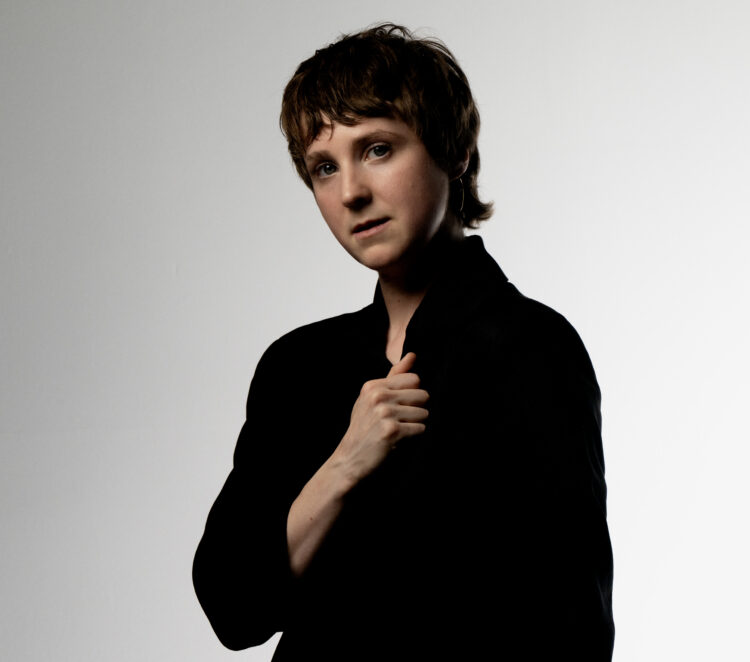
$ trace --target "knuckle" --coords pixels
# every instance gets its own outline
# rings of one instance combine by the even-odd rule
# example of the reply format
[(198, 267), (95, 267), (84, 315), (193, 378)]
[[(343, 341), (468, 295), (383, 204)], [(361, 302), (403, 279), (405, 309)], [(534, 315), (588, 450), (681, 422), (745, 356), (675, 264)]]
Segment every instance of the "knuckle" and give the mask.
[(371, 398), (373, 403), (377, 405), (387, 402), (388, 398), (387, 390), (380, 388), (378, 389), (373, 389), (371, 393)]
[(402, 380), (398, 379), (402, 376), (400, 375), (396, 375), (388, 378), (384, 381), (384, 387), (391, 389), (397, 389)]
[(383, 422), (382, 430), (385, 438), (389, 441), (394, 441), (398, 434), (399, 430), (399, 426), (397, 422), (392, 420), (388, 420)]
[(393, 412), (393, 408), (386, 404), (381, 403), (376, 405), (374, 409), (375, 414), (378, 418), (385, 419), (389, 418)]

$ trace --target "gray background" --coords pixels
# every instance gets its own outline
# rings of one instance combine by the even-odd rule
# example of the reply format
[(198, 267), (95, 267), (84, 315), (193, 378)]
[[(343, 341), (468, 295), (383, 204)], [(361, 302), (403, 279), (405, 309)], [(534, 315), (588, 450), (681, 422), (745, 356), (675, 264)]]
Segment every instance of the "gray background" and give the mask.
[[(352, 261), (329, 235), (309, 193), (296, 178), (277, 127), (280, 94), (297, 63), (336, 36), (379, 20), (393, 20), (444, 38), (467, 71), (482, 113), (483, 193), (496, 202), (496, 215), (481, 232), (487, 246), (522, 291), (564, 312), (586, 341), (602, 386), (611, 532), (615, 554), (616, 661), (746, 660), (750, 545), (747, 529), (748, 385), (747, 223), (750, 218), (750, 6), (747, 2), (610, 1), (448, 2), (303, 2), (1, 1), (0, 10), (1, 353), (0, 358), (0, 657), (5, 660), (269, 660), (275, 643), (239, 655), (222, 650), (193, 596), (190, 563), (208, 510), (230, 467), (250, 376), (262, 351), (275, 338), (299, 324), (366, 305), (376, 277)], [(290, 416), (300, 394), (290, 382)]]

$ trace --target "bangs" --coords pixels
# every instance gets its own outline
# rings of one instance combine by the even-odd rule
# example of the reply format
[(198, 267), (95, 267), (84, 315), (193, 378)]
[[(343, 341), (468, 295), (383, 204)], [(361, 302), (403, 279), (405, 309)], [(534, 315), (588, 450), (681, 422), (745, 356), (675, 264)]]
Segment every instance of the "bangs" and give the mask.
[(335, 44), (324, 51), (318, 51), (314, 57), (300, 65), (296, 75), (298, 84), (287, 90), (287, 107), (295, 109), (293, 113), (282, 117), (282, 128), (287, 135), (292, 135), (296, 143), (305, 149), (317, 136), (324, 125), (331, 121), (350, 126), (357, 124), (362, 118), (377, 117), (400, 118), (416, 130), (412, 115), (407, 110), (412, 93), (407, 80), (413, 78), (402, 62), (401, 66), (391, 49), (377, 48), (378, 44), (344, 42)]

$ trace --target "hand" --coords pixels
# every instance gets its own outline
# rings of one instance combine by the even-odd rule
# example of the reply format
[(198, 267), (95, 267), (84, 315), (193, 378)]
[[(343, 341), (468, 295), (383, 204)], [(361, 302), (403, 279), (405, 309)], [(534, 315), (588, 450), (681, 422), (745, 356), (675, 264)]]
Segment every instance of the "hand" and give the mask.
[(332, 457), (343, 470), (349, 479), (356, 483), (374, 470), (401, 439), (423, 433), (428, 412), (423, 406), (429, 398), (427, 391), (418, 388), (420, 383), (418, 375), (409, 371), (414, 365), (416, 355), (410, 352), (392, 367), (385, 378), (368, 381), (363, 386), (359, 396), (353, 407), (349, 427)]

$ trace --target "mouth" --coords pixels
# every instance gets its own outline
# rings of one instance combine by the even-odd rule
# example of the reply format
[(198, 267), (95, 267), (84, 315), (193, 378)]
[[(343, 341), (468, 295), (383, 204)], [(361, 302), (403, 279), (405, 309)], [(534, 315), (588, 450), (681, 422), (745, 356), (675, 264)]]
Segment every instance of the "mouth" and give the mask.
[(388, 222), (389, 218), (384, 217), (378, 219), (368, 220), (355, 226), (353, 230), (353, 234), (360, 234), (381, 226)]

